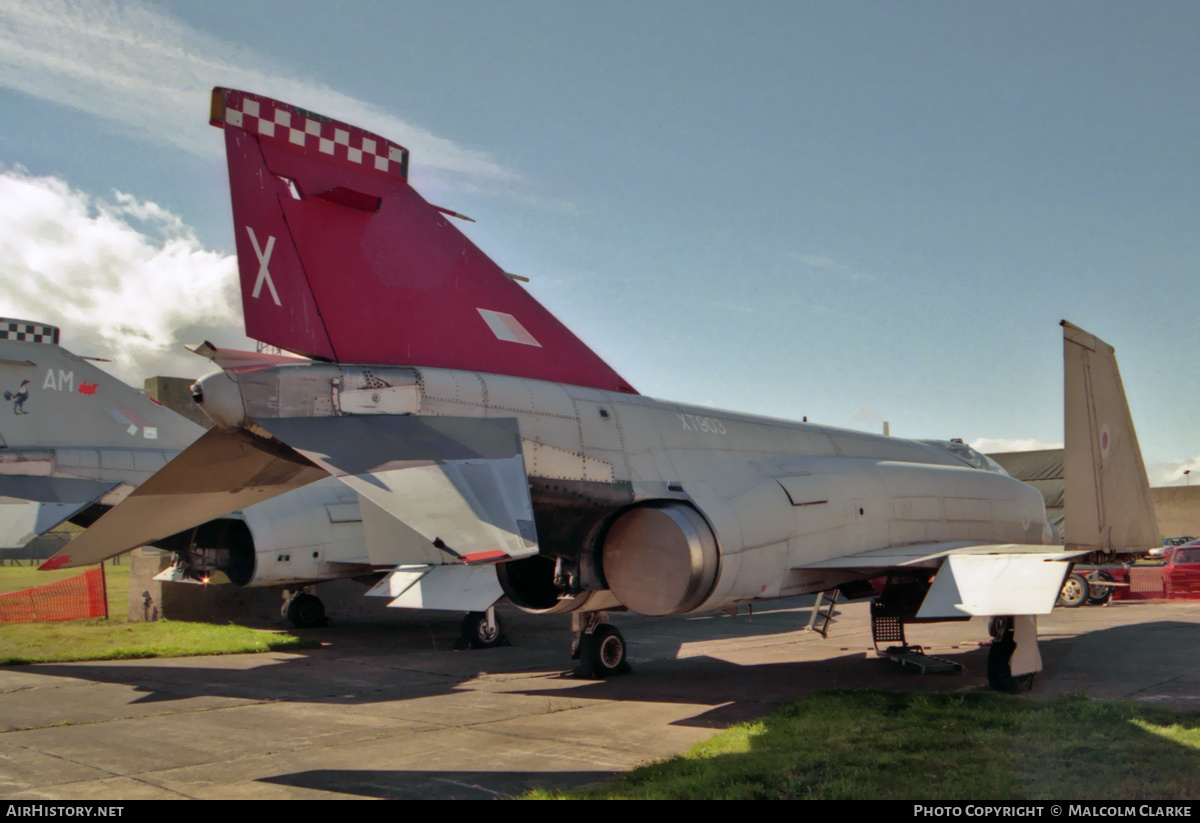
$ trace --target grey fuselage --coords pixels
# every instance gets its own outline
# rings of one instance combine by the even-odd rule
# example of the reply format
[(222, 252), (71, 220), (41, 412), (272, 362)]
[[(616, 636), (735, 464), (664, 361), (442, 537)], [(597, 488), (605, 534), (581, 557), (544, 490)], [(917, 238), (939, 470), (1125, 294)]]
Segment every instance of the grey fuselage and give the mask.
[[(539, 611), (616, 607), (607, 594), (602, 550), (608, 528), (622, 514), (638, 506), (685, 507), (700, 514), (715, 543), (715, 556), (703, 557), (704, 548), (684, 549), (696, 558), (687, 599), (661, 608), (661, 613), (691, 612), (822, 590), (866, 575), (862, 570), (816, 570), (804, 567), (846, 555), (903, 545), (964, 542), (1042, 544), (1046, 531), (1042, 496), (961, 444), (915, 441), (658, 401), (647, 397), (492, 374), (431, 368), (355, 366), (314, 363), (244, 371), (233, 375), (236, 387), (222, 373), (201, 380), (205, 412), (226, 429), (257, 428), (254, 421), (375, 414), (516, 420), (537, 533), (538, 569), (521, 569), (522, 559), (500, 573), (512, 600)], [(537, 585), (521, 579), (537, 575)], [(552, 573), (555, 589), (543, 578)]]

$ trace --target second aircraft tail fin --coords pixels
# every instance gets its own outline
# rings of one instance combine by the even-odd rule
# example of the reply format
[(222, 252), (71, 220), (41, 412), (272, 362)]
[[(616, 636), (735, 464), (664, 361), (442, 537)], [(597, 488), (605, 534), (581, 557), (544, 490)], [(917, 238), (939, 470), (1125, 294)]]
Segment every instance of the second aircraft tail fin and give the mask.
[(21, 450), (122, 448), (183, 449), (199, 435), (200, 428), (58, 344), (58, 327), (28, 321), (0, 318), (0, 427), (0, 460)]
[(1113, 348), (1101, 340), (1064, 320), (1065, 418), (1065, 542), (1067, 549), (1085, 549), (1105, 554), (1111, 554), (1143, 550), (1159, 545), (1161, 541), (1145, 468)]

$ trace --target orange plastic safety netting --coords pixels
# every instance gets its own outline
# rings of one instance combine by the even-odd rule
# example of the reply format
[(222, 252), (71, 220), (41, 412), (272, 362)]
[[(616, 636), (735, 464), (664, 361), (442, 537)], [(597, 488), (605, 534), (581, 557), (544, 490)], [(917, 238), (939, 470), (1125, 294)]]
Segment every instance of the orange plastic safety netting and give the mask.
[(77, 576), (45, 585), (7, 594), (0, 595), (0, 622), (49, 622), (74, 620), (108, 616), (104, 571), (102, 566)]

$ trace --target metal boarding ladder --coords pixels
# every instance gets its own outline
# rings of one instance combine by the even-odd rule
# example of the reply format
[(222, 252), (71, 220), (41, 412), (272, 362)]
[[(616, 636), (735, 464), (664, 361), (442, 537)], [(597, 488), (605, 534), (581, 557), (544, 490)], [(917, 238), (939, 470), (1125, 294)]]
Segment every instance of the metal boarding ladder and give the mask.
[[(897, 614), (888, 614), (888, 607), (880, 600), (876, 599), (871, 602), (871, 613), (872, 635), (877, 655), (896, 662), (903, 668), (922, 674), (956, 674), (965, 671), (965, 667), (957, 662), (925, 654), (922, 646), (906, 644), (903, 619)], [(879, 647), (880, 643), (897, 643), (901, 644), (889, 646), (882, 651)]]
[(834, 609), (838, 596), (839, 590), (835, 588), (820, 593), (814, 605), (806, 631), (810, 631), (820, 634), (823, 638), (827, 638), (828, 627), (833, 620), (835, 614)]

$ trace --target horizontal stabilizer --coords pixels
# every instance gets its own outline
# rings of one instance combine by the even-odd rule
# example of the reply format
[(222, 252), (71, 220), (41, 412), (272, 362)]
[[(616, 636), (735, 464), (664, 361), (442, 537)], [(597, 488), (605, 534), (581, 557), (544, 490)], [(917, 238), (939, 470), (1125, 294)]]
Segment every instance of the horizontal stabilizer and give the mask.
[(322, 479), (328, 475), (294, 452), (270, 442), (212, 428), (77, 538), (43, 564), (42, 568), (76, 567), (93, 564), (133, 548), (150, 543)]
[(37, 507), (37, 513), (34, 525), (35, 535), (41, 535), (50, 531), (89, 506), (92, 502), (73, 502), (71, 503), (38, 503), (30, 504)]
[(917, 618), (938, 618), (974, 616), (1050, 614), (1054, 606), (1070, 566), (1058, 552), (1028, 553), (1018, 554), (972, 555), (951, 555), (939, 570), (917, 614)]
[[(0, 549), (9, 549), (22, 547), (73, 513), (72, 507), (57, 504), (5, 499), (0, 502)], [(42, 528), (45, 522), (50, 523)]]
[(445, 566), (431, 565), (399, 567), (391, 572), (368, 592), (367, 596), (391, 597), (389, 608), (432, 609), (464, 611), (483, 611), (495, 604), (503, 595), (494, 567)]
[(0, 474), (0, 497), (10, 497), (45, 503), (75, 505), (77, 510), (97, 500), (121, 484), (119, 481), (105, 481), (58, 477)]
[(36, 537), (52, 529), (122, 484), (118, 481), (102, 481), (46, 476), (0, 475), (0, 498), (12, 499), (0, 505), (0, 547), (21, 547)]
[(194, 353), (212, 361), (221, 368), (239, 373), (283, 365), (290, 365), (308, 362), (307, 358), (298, 357), (293, 355), (273, 354), (266, 352), (252, 352), (218, 347), (206, 340), (203, 344), (187, 347)]
[[(258, 420), (261, 426), (355, 490), (360, 495), (448, 555), (465, 563), (488, 563), (535, 555), (538, 547), (528, 484), (517, 421), (504, 418), (467, 418), (406, 415), (371, 415), (330, 418), (286, 418)], [(381, 536), (377, 519), (369, 516), (363, 520), (373, 561), (377, 555)]]

